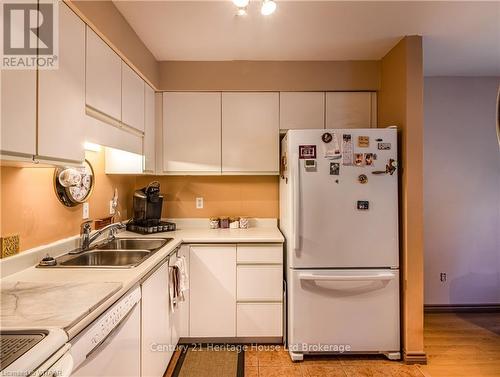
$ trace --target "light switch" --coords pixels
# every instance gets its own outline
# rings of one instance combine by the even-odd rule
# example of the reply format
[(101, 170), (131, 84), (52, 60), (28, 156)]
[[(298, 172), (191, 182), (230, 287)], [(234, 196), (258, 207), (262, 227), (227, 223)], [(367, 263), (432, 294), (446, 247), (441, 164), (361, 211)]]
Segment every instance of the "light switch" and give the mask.
[(84, 219), (88, 219), (89, 217), (89, 204), (90, 203), (86, 202), (84, 203), (83, 204), (83, 211), (82, 218)]
[(203, 209), (204, 205), (204, 201), (203, 197), (197, 197), (196, 200), (196, 208), (199, 209)]

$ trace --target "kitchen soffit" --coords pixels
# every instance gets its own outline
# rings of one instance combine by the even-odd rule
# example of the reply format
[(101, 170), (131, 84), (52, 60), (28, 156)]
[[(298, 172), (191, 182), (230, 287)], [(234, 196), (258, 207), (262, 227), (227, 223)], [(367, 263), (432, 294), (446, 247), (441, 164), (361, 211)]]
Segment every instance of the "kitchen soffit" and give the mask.
[(115, 5), (158, 60), (349, 60), (380, 59), (405, 35), (424, 35), (424, 67), (426, 75), (500, 75), (500, 2), (385, 2), (369, 1), (365, 2), (307, 1), (278, 1), (278, 10), (270, 17), (261, 17), (259, 1), (251, 1), (247, 17), (236, 17), (234, 3), (228, 1), (114, 1)]

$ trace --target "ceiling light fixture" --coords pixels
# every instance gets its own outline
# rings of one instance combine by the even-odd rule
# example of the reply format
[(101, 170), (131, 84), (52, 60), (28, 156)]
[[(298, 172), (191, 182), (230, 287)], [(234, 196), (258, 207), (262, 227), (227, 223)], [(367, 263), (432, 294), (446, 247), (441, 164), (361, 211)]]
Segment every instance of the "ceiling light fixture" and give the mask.
[(244, 8), (249, 4), (249, 0), (232, 0), (233, 4), (235, 5), (239, 8)]
[(270, 15), (276, 10), (277, 6), (276, 2), (272, 0), (263, 0), (262, 3), (261, 10), (261, 14), (265, 16)]
[(247, 14), (247, 8), (245, 7), (238, 7), (237, 12), (237, 16), (246, 16)]

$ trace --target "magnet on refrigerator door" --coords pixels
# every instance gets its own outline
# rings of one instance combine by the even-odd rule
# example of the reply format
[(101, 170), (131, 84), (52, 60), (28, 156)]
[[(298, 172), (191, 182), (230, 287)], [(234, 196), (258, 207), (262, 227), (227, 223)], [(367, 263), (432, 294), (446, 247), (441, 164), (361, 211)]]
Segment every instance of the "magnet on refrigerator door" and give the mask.
[(330, 175), (333, 175), (338, 176), (340, 172), (340, 163), (331, 162), (330, 165)]
[(363, 148), (368, 148), (369, 146), (369, 137), (367, 136), (358, 136), (358, 147)]
[(381, 142), (377, 144), (378, 151), (379, 150), (391, 150), (391, 143), (383, 143)]
[(364, 211), (369, 210), (369, 201), (362, 200), (358, 200), (360, 201), (357, 201), (357, 209), (361, 211)]
[[(332, 133), (325, 133), (322, 137), (323, 142), (324, 142), (323, 146), (324, 150), (324, 157), (332, 160), (336, 160), (341, 158), (342, 156), (340, 151), (340, 147), (337, 136), (335, 133), (331, 134)], [(327, 137), (324, 136), (327, 135), (331, 135)], [(325, 140), (329, 140), (330, 141), (325, 141)]]
[(364, 165), (364, 157), (363, 153), (355, 153), (354, 156), (354, 165), (359, 167)]
[(363, 174), (360, 174), (358, 177), (358, 179), (359, 183), (364, 184), (366, 184), (368, 182), (368, 178), (367, 175)]
[(372, 166), (374, 161), (374, 157), (373, 153), (367, 153), (364, 155), (365, 165), (368, 166)]
[(353, 164), (353, 153), (352, 138), (351, 134), (345, 134), (343, 135), (342, 148), (342, 155), (343, 165), (344, 165), (348, 166)]
[(322, 137), (322, 141), (325, 143), (330, 143), (333, 139), (333, 137), (331, 133), (327, 132), (323, 133)]
[(316, 161), (317, 160), (312, 159), (308, 159), (304, 161), (304, 166), (306, 171), (316, 171), (316, 166), (317, 168)]
[(316, 145), (299, 145), (299, 159), (316, 159)]

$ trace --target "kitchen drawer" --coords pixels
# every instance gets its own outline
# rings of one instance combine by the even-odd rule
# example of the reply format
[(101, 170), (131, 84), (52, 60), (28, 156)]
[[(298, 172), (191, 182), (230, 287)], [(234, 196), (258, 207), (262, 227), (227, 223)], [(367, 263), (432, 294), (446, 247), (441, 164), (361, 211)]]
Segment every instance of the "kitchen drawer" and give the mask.
[(258, 265), (254, 266), (250, 265), (239, 265), (237, 268), (237, 301), (282, 301), (283, 291), (283, 282), (282, 265)]
[(247, 244), (249, 245), (237, 244), (237, 264), (252, 264), (256, 263), (269, 264), (283, 264), (283, 244)]
[(237, 303), (237, 336), (240, 337), (272, 337), (282, 337), (282, 303)]

